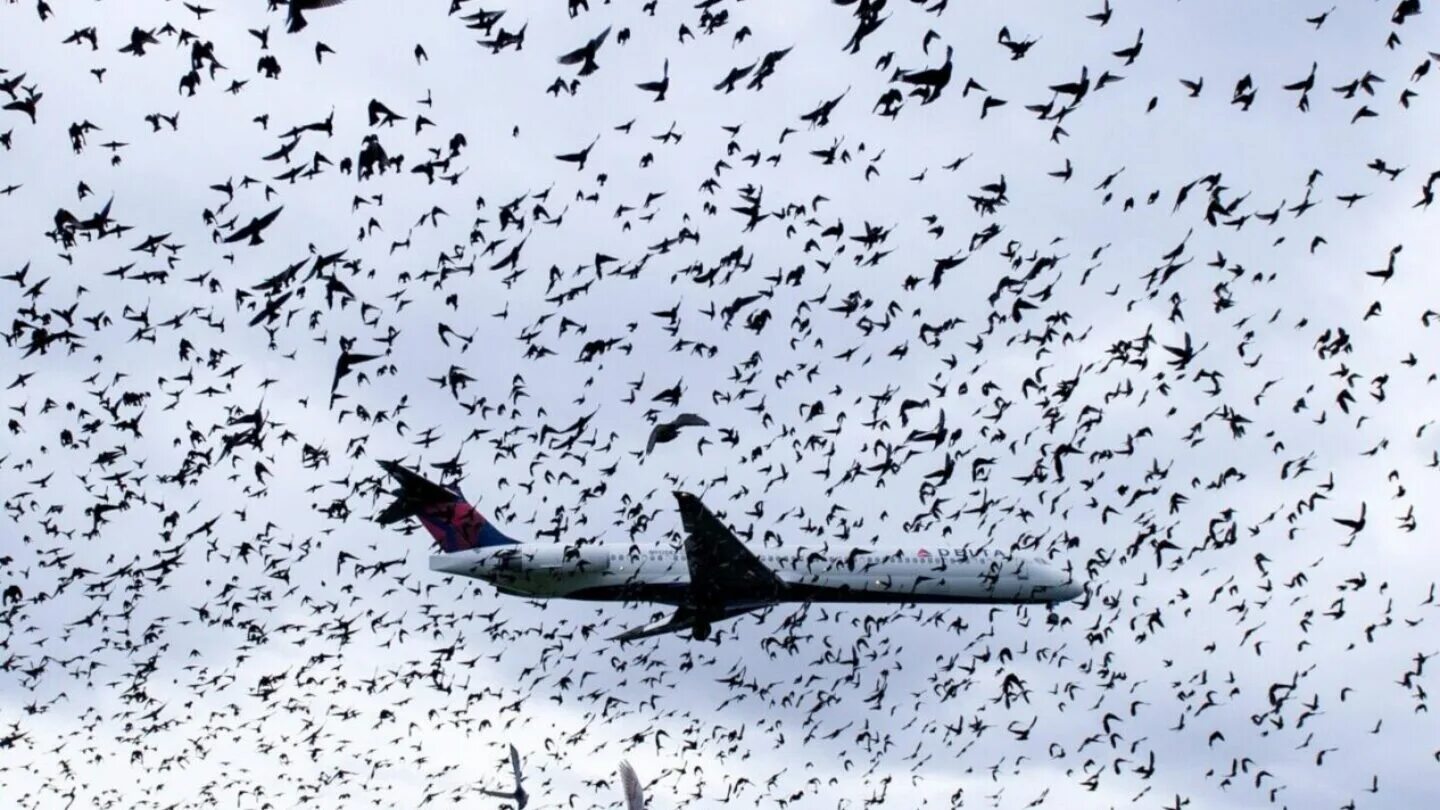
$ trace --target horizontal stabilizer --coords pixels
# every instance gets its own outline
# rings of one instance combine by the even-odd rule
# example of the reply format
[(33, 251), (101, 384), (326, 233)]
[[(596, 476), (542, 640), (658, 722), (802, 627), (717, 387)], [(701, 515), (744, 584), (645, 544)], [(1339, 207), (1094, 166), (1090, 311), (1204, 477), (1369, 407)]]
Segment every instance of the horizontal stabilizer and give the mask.
[(449, 553), (483, 547), (516, 544), (514, 540), (504, 534), (475, 509), (455, 486), (446, 486), (430, 481), (394, 461), (380, 461), (382, 468), (397, 481), (398, 488), (393, 492), (395, 499), (374, 519), (382, 525), (388, 525), (413, 517), (417, 518), (444, 552)]

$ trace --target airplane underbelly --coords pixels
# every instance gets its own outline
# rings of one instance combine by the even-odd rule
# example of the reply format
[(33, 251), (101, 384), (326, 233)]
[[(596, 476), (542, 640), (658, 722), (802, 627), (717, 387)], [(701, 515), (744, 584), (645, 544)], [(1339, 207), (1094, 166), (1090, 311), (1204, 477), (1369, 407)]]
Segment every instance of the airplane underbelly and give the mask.
[(930, 576), (895, 575), (854, 572), (831, 572), (812, 574), (800, 572), (784, 576), (791, 598), (817, 602), (852, 603), (976, 603), (1033, 601), (1029, 598), (1033, 590), (1028, 582), (1012, 576), (986, 577), (972, 575)]

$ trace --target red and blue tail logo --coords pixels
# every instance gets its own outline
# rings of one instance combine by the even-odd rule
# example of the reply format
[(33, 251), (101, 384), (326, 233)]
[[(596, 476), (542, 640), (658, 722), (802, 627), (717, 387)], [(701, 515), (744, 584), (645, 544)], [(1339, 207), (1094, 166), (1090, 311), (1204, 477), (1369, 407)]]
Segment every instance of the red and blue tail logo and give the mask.
[(380, 464), (400, 484), (393, 501), (375, 519), (384, 526), (413, 517), (417, 517), (445, 554), (484, 547), (518, 543), (498, 529), (466, 501), (458, 487), (434, 483), (394, 462), (384, 461)]
[(517, 542), (500, 531), (457, 492), (455, 500), (448, 503), (436, 503), (425, 507), (415, 515), (445, 553), (449, 553), (490, 546), (512, 544)]

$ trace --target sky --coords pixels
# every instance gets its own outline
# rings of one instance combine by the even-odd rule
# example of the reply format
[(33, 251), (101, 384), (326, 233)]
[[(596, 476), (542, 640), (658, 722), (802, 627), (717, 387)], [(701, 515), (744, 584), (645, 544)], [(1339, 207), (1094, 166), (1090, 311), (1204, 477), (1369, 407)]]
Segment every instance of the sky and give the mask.
[[(1435, 432), (1436, 214), (1422, 202), (1438, 165), (1429, 19), (1383, 4), (888, 2), (879, 29), (848, 53), (860, 3), (666, 2), (508, 3), (490, 35), (464, 27), (477, 3), (353, 1), (309, 12), (301, 33), (259, 0), (195, 11), (165, 0), (0, 5), (0, 103), (36, 97), (36, 116), (0, 109), (0, 228), (5, 344), (0, 347), (0, 591), (0, 795), (13, 807), (500, 807), (512, 743), (524, 761), (532, 807), (619, 807), (618, 762), (634, 764), (652, 806), (881, 807), (1405, 807), (1432, 796), (1440, 742), (1427, 710), (1433, 670)], [(694, 490), (757, 550), (834, 554), (957, 545), (1039, 554), (1087, 581), (1083, 599), (1058, 606), (779, 606), (722, 624), (706, 643), (675, 634), (621, 647), (607, 638), (663, 614), (664, 606), (523, 600), (429, 571), (425, 535), (378, 527), (381, 459), (462, 464), (464, 492), (507, 533), (526, 542), (679, 543), (673, 489)], [(401, 168), (363, 180), (341, 168), (374, 135)], [(57, 241), (57, 210), (87, 220), (109, 202), (114, 233)], [(715, 90), (730, 69), (785, 51), (760, 89)], [(643, 455), (652, 424), (683, 411), (711, 422)], [(944, 64), (953, 47), (951, 82), (928, 104), (902, 77)], [(192, 41), (212, 43), (218, 67), (185, 96)], [(300, 263), (273, 324), (251, 323), (277, 296), (256, 285)], [(556, 60), (609, 28), (591, 76)], [(260, 245), (221, 240), (279, 207)], [(376, 358), (335, 382), (342, 343)], [(525, 28), (524, 48), (493, 51), (476, 41)], [(1070, 96), (1050, 89), (1087, 76), (1089, 92), (1055, 121)], [(143, 56), (120, 52), (134, 29), (156, 33)], [(405, 118), (391, 127), (369, 122), (372, 99)], [(448, 156), (465, 140), (431, 184), (414, 166)], [(590, 418), (571, 447), (549, 433)], [(1231, 101), (1244, 76), (1256, 90), (1248, 110)], [(669, 72), (666, 99), (635, 87)], [(897, 115), (876, 113), (889, 90), (901, 90)], [(30, 349), (68, 324), (76, 340)], [(615, 339), (614, 348), (583, 361), (586, 342)], [(827, 124), (801, 118), (839, 97)], [(585, 166), (556, 159), (593, 143)], [(93, 26), (98, 47), (63, 40)], [(679, 381), (678, 406), (651, 400)], [(284, 132), (334, 116), (329, 131)], [(317, 277), (314, 256), (344, 253)], [(932, 284), (936, 261), (964, 259)], [(1035, 42), (1015, 60), (1002, 40)], [(758, 194), (763, 220), (738, 212)], [(944, 421), (947, 439), (915, 441)]]

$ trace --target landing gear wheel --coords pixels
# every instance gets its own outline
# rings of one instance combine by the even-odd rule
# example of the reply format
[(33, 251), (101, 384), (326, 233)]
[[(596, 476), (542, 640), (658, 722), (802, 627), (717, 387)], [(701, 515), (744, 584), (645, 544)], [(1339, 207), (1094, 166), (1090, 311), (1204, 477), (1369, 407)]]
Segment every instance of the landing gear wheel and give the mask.
[(707, 621), (699, 621), (694, 624), (692, 630), (692, 638), (697, 641), (704, 641), (709, 638), (711, 631), (711, 624)]

